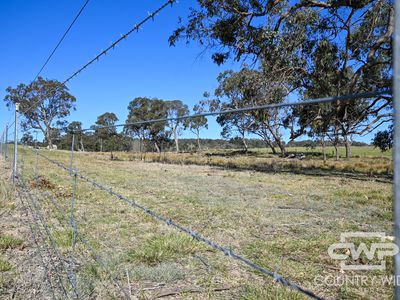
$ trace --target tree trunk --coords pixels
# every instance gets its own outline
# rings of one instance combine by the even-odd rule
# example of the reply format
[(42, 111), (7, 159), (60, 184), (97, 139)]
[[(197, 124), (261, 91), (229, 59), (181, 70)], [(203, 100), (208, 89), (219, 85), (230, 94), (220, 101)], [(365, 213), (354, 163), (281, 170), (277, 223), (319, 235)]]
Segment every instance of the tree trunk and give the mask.
[(48, 145), (48, 148), (51, 149), (53, 148), (53, 144), (52, 143), (50, 130), (48, 129), (46, 132), (46, 137)]
[(339, 161), (339, 153), (337, 141), (336, 140), (334, 144), (336, 159), (336, 161)]
[(161, 153), (160, 149), (157, 143), (157, 142), (154, 143), (157, 153)]
[(334, 131), (334, 145), (336, 157), (336, 161), (339, 161), (339, 151), (338, 146), (339, 144), (338, 129), (336, 124)]
[(262, 139), (266, 144), (266, 146), (270, 148), (273, 154), (277, 154), (275, 147), (273, 143), (270, 139), (266, 133), (262, 132), (257, 133), (256, 131), (254, 132), (253, 133), (261, 137)]
[(277, 142), (278, 145), (281, 151), (282, 158), (283, 157), (287, 156), (286, 155), (286, 149), (284, 145), (280, 139), (279, 138), (279, 142)]
[(325, 137), (322, 137), (321, 144), (322, 144), (323, 156), (323, 161), (326, 162), (326, 148)]
[(103, 152), (103, 141), (104, 140), (100, 139), (100, 152)]
[(200, 136), (199, 130), (197, 130), (196, 137), (197, 135), (197, 140), (198, 152), (201, 152)]
[[(279, 133), (277, 128), (274, 128), (268, 125), (267, 124), (267, 128), (270, 132), (272, 136), (279, 148), (280, 148), (282, 157), (285, 157), (286, 155), (286, 150), (284, 145), (282, 141)], [(276, 133), (275, 131), (276, 129)]]
[(286, 156), (286, 150), (285, 146), (282, 141), (280, 137), (278, 135), (274, 135), (274, 138), (281, 152), (281, 156), (284, 157)]
[(179, 144), (177, 132), (177, 127), (176, 125), (173, 129), (173, 135), (175, 143), (176, 148), (176, 152), (179, 153)]
[(83, 142), (82, 138), (80, 139), (81, 151), (84, 152), (85, 151)]
[(345, 142), (346, 156), (347, 160), (349, 157), (350, 159), (352, 155), (351, 150), (351, 143), (347, 134), (345, 136)]
[(245, 152), (247, 153), (248, 149), (248, 146), (246, 142), (244, 132), (242, 135), (242, 141)]

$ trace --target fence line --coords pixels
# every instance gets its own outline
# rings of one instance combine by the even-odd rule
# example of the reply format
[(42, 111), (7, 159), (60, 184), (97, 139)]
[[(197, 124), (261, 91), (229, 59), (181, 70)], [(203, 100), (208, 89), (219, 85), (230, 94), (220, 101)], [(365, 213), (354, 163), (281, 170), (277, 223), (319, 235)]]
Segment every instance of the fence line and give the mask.
[(392, 93), (392, 90), (386, 90), (384, 91), (375, 91), (363, 93), (353, 94), (348, 94), (340, 96), (327, 97), (323, 98), (308, 99), (303, 101), (281, 103), (275, 104), (270, 104), (255, 106), (233, 109), (206, 112), (197, 114), (165, 118), (154, 119), (121, 124), (101, 126), (94, 126), (76, 131), (72, 132), (77, 132), (92, 131), (98, 129), (102, 129), (120, 127), (131, 126), (135, 126), (153, 123), (177, 120), (189, 119), (198, 117), (202, 117), (220, 115), (242, 112), (247, 112), (266, 109), (273, 109), (278, 108), (311, 105), (323, 103), (328, 103), (337, 101), (341, 102), (346, 101), (353, 101), (357, 99), (367, 100), (373, 97), (384, 96)]
[[(121, 194), (85, 175), (73, 167), (74, 137), (73, 135), (70, 163), (69, 167), (40, 153), (36, 149), (36, 159), (35, 172), (37, 177), (38, 167), (38, 156), (42, 157), (53, 164), (68, 172), (71, 178), (72, 188), (69, 225), (73, 231), (72, 249), (74, 250), (76, 241), (82, 241), (98, 264), (107, 271), (108, 269), (104, 262), (78, 229), (74, 214), (77, 192), (77, 179), (79, 178), (86, 182), (133, 207), (138, 209), (167, 225), (176, 229), (181, 232), (186, 234), (231, 258), (236, 260), (259, 272), (272, 278), (277, 282), (309, 297), (315, 299), (322, 299), (313, 292), (290, 281), (279, 274), (263, 267), (225, 247), (203, 236), (199, 233), (172, 220)], [(48, 275), (48, 269), (41, 251), (39, 236), (45, 247), (42, 249), (48, 253), (50, 266), (54, 268), (57, 278), (57, 282), (66, 298), (70, 298), (71, 296), (64, 285), (60, 272), (65, 273), (72, 288), (72, 297), (81, 298), (75, 273), (65, 261), (54, 240), (44, 217), (38, 200), (23, 180), (22, 176), (18, 178), (17, 160), (18, 142), (16, 126), (14, 132), (14, 155), (13, 180), (17, 181), (20, 187), (18, 191), (24, 209), (28, 211), (32, 221), (29, 226), (46, 274)], [(156, 119), (106, 126), (97, 126), (80, 130), (87, 131), (117, 127), (136, 126), (153, 123), (235, 113), (241, 113), (266, 109), (272, 109), (345, 101), (351, 101), (364, 98), (379, 97), (392, 93), (391, 89), (386, 91), (377, 91), (333, 97), (310, 99), (303, 101), (264, 105), (225, 110), (206, 112), (198, 114)], [(400, 51), (394, 51), (394, 88), (395, 110), (394, 171), (394, 216), (396, 243), (399, 244), (400, 234), (400, 188), (399, 184), (400, 170), (400, 151), (399, 147), (400, 139), (400, 62), (397, 56)], [(66, 84), (92, 64), (104, 56), (118, 44), (134, 32), (139, 30), (143, 24), (154, 18), (157, 14), (169, 5), (173, 4), (176, 0), (169, 0), (130, 30), (64, 80), (62, 84)], [(45, 67), (89, 1), (87, 0), (67, 30), (36, 76), (35, 81)], [(399, 5), (396, 1), (396, 11), (395, 50), (400, 48), (400, 18)], [(1, 153), (8, 159), (8, 134), (7, 129), (1, 140)], [(132, 298), (112, 274), (107, 272), (109, 277), (124, 295), (128, 299)], [(400, 254), (395, 257), (395, 276), (400, 274)], [(57, 298), (51, 279), (47, 276), (53, 299)], [(28, 112), (43, 100), (38, 100), (31, 104), (24, 112)], [(396, 285), (396, 298), (400, 300), (400, 287)], [(15, 120), (9, 126), (18, 125), (17, 113)]]
[[(303, 288), (285, 278), (281, 275), (269, 270), (238, 254), (230, 249), (218, 244), (187, 227), (185, 227), (166, 217), (161, 215), (137, 202), (122, 195), (84, 175), (73, 167), (74, 156), (75, 136), (76, 131), (72, 131), (72, 138), (69, 167), (40, 153), (38, 149), (34, 150), (36, 157), (36, 161), (34, 169), (37, 177), (38, 165), (38, 157), (40, 156), (68, 172), (71, 178), (72, 192), (71, 197), (69, 225), (73, 230), (72, 247), (74, 251), (76, 241), (78, 240), (85, 244), (98, 264), (106, 271), (106, 267), (101, 258), (90, 245), (87, 240), (80, 236), (74, 214), (76, 199), (77, 177), (99, 189), (106, 192), (131, 206), (141, 210), (167, 225), (172, 227), (213, 248), (263, 274), (271, 277), (277, 282), (303, 294), (315, 299), (322, 299), (311, 291)], [(374, 97), (380, 97), (391, 94), (391, 90), (378, 91), (356, 94), (351, 94), (335, 97), (330, 97), (311, 99), (299, 102), (292, 102), (257, 106), (226, 110), (206, 112), (199, 114), (140, 121), (131, 123), (119, 124), (107, 126), (99, 126), (83, 129), (78, 132), (91, 130), (127, 126), (137, 126), (152, 123), (186, 119), (199, 117), (238, 113), (267, 109), (274, 109), (278, 108), (300, 106), (341, 101), (354, 101), (357, 99), (361, 99), (365, 100)], [(74, 290), (75, 296), (79, 299), (79, 293), (77, 289), (76, 276), (70, 273), (66, 270), (70, 283)], [(129, 299), (130, 297), (110, 272), (109, 277), (125, 296)], [(37, 211), (38, 218), (47, 234), (50, 234), (42, 215)], [(55, 245), (50, 235), (50, 242), (54, 247)], [(23, 182), (19, 182), (21, 186), (26, 186)], [(14, 154), (18, 148), (14, 147)], [(32, 209), (39, 209), (35, 207)]]
[[(40, 261), (45, 272), (45, 277), (49, 284), (50, 290), (52, 295), (52, 299), (56, 299), (54, 288), (49, 275), (49, 270), (46, 264), (45, 264), (43, 256), (40, 249), (40, 244), (31, 223), (29, 222), (28, 221), (28, 226), (29, 226), (32, 238), (36, 246), (38, 255), (39, 255), (40, 259)], [(24, 203), (22, 199), (22, 195), (21, 190), (18, 189), (19, 198), (21, 199), (21, 203), (23, 204), (23, 209), (24, 209), (27, 216), (30, 214), (27, 210), (26, 206), (24, 206)]]
[[(84, 236), (81, 231), (76, 238), (84, 244), (93, 258), (101, 267), (107, 274), (108, 277), (125, 297), (125, 298), (130, 299), (130, 297), (122, 287), (119, 283), (117, 279), (113, 276), (111, 271), (106, 265), (104, 261), (90, 243)], [(54, 199), (54, 195), (49, 193), (42, 193), (47, 196), (51, 203), (61, 215), (64, 222), (66, 223), (62, 223), (62, 227), (70, 229), (71, 227), (68, 218), (64, 217), (65, 211), (58, 205)], [(79, 252), (75, 252), (76, 255)]]
[[(58, 270), (57, 269), (57, 264), (55, 263), (53, 255), (51, 254), (49, 249), (45, 246), (43, 251), (47, 252), (47, 256), (49, 257), (50, 262), (54, 269), (57, 278), (57, 282), (66, 298), (69, 298), (69, 296), (66, 288), (63, 283), (60, 275)], [(35, 227), (37, 231), (41, 237), (44, 245), (45, 243), (46, 245), (44, 236), (42, 232), (39, 228), (39, 224), (31, 208), (23, 201), (24, 195), (22, 191), (23, 190), (17, 189), (19, 194), (19, 197), (24, 208), (28, 211), (28, 215), (31, 215), (31, 218)], [(37, 238), (34, 237), (34, 240), (38, 247), (38, 251), (40, 251), (40, 247), (38, 242), (37, 244)], [(35, 236), (34, 232), (31, 225), (29, 224), (30, 225), (32, 234)]]
[(44, 218), (39, 209), (35, 204), (34, 197), (32, 193), (30, 192), (22, 178), (19, 178), (19, 182), (25, 193), (27, 201), (27, 206), (30, 211), (33, 218), (36, 223), (39, 220), (43, 227), (46, 235), (50, 243), (50, 247), (53, 249), (54, 253), (57, 258), (60, 263), (61, 261), (62, 268), (66, 275), (72, 287), (74, 295), (79, 299), (79, 292), (77, 286), (75, 273), (71, 270), (70, 266), (65, 263), (64, 259), (53, 238), (49, 228)]
[[(66, 84), (84, 70), (92, 64), (97, 61), (103, 56), (107, 54), (110, 50), (114, 49), (117, 44), (124, 40), (135, 31), (138, 32), (141, 26), (150, 20), (154, 20), (155, 16), (169, 5), (173, 5), (176, 0), (167, 0), (164, 4), (154, 11), (148, 14), (148, 16), (138, 23), (134, 27), (124, 34), (122, 34), (120, 38), (115, 41), (109, 46), (104, 50), (103, 50), (87, 63), (85, 64), (76, 71), (61, 83), (64, 85)], [(22, 112), (26, 113), (29, 111), (42, 101), (42, 99), (39, 99)], [(11, 125), (15, 123), (13, 122)]]
[[(304, 288), (292, 282), (275, 272), (269, 270), (236, 253), (230, 249), (222, 246), (203, 236), (199, 233), (177, 223), (171, 219), (159, 214), (135, 201), (120, 194), (90, 178), (80, 173), (77, 169), (73, 169), (72, 173), (83, 180), (104, 191), (133, 207), (140, 209), (149, 215), (169, 226), (173, 227), (179, 231), (187, 234), (198, 241), (202, 242), (215, 249), (221, 252), (225, 255), (241, 262), (253, 269), (258, 271), (265, 275), (272, 277), (275, 281), (280, 283), (313, 299), (323, 299), (311, 291)], [(69, 173), (71, 170), (67, 166), (40, 153), (38, 154), (48, 161), (66, 171)]]
[(49, 56), (44, 63), (39, 71), (35, 77), (33, 81), (35, 81), (39, 76), (50, 60), (54, 54), (65, 38), (77, 20), (89, 2), (91, 0), (86, 0), (84, 4), (80, 9), (76, 16), (75, 16), (73, 20), (67, 29), (64, 33), (59, 41)]
[[(66, 211), (57, 204), (53, 197), (53, 194), (43, 192), (41, 193), (49, 199), (48, 203), (51, 203), (60, 214), (60, 216), (65, 223), (60, 222), (61, 226), (68, 229), (72, 229), (73, 234), (72, 243), (72, 258), (75, 265), (77, 264), (74, 258), (78, 253), (75, 249), (76, 242), (80, 241), (86, 248), (97, 264), (106, 272), (107, 276), (113, 283), (124, 297), (126, 299), (131, 299), (130, 295), (127, 292), (121, 285), (112, 273), (102, 258), (93, 247), (83, 233), (77, 231), (77, 222), (75, 219), (73, 212), (76, 207), (71, 207), (69, 212), (70, 216), (68, 219), (65, 215)], [(31, 212), (36, 212), (40, 217), (41, 222), (44, 227), (48, 229), (48, 225), (43, 224), (44, 220), (43, 214), (41, 212), (41, 205), (37, 195), (30, 192), (26, 183), (22, 177), (18, 177), (18, 182), (27, 195), (31, 198), (32, 204), (34, 206), (34, 199), (36, 199), (36, 204), (34, 208)], [(34, 180), (38, 181), (39, 178), (37, 165), (39, 156), (42, 156), (37, 149), (29, 149), (35, 152), (36, 162), (35, 166), (33, 167), (34, 175)], [(76, 276), (74, 272), (70, 272), (69, 275), (77, 287), (78, 284), (78, 276)], [(76, 197), (76, 184), (73, 188), (73, 197)], [(82, 294), (77, 294), (77, 299), (81, 299)], [(49, 238), (52, 239), (50, 231), (48, 231)], [(76, 177), (76, 175), (72, 174), (72, 178)], [(23, 167), (23, 162), (20, 167)], [(21, 152), (21, 158), (22, 156), (22, 150)], [(53, 247), (56, 247), (55, 243)], [(109, 292), (106, 287), (106, 291)]]

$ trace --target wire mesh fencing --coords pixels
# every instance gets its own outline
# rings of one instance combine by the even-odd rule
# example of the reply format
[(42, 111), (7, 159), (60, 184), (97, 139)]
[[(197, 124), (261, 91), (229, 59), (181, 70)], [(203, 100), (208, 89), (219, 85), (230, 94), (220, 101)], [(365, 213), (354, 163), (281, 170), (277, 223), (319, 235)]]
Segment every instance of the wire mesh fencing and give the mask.
[[(164, 259), (157, 258), (158, 252), (151, 257), (153, 249), (147, 249), (145, 244), (149, 241), (152, 246), (154, 241), (146, 238), (149, 231), (162, 232), (160, 239), (168, 245), (165, 236), (178, 239), (178, 250), (188, 244), (189, 252), (196, 256), (198, 249), (209, 249), (217, 259), (212, 263), (226, 269), (227, 261), (234, 260), (249, 268), (250, 277), (259, 280), (265, 276), (272, 277), (272, 282), (288, 287), (294, 291), (316, 299), (322, 299), (321, 292), (315, 292), (313, 282), (305, 282), (292, 273), (287, 277), (287, 270), (281, 269), (282, 265), (295, 269), (302, 274), (312, 265), (324, 270), (324, 264), (317, 261), (298, 262), (298, 258), (292, 258), (295, 262), (278, 262), (265, 264), (262, 259), (240, 254), (241, 250), (248, 254), (249, 245), (225, 244), (215, 232), (219, 226), (226, 233), (225, 225), (234, 230), (231, 223), (227, 225), (226, 208), (219, 211), (220, 217), (203, 205), (194, 205), (192, 201), (183, 191), (183, 202), (174, 203), (162, 194), (178, 197), (168, 192), (170, 183), (160, 177), (152, 178), (150, 170), (145, 171), (152, 180), (145, 185), (132, 181), (130, 172), (125, 169), (125, 162), (131, 160), (129, 152), (131, 148), (121, 149), (121, 140), (130, 147), (134, 141), (129, 130), (123, 130), (117, 140), (115, 134), (107, 141), (102, 130), (119, 127), (130, 128), (140, 128), (145, 125), (171, 121), (178, 118), (167, 118), (110, 126), (99, 126), (94, 128), (67, 132), (64, 138), (71, 144), (64, 150), (42, 147), (35, 143), (20, 146), (18, 181), (22, 201), (32, 221), (32, 235), (43, 253), (43, 264), (52, 276), (46, 279), (51, 290), (55, 290), (61, 296), (69, 298), (112, 297), (129, 299), (150, 288), (136, 285), (133, 280), (144, 277), (133, 264), (139, 263), (141, 268), (158, 265)], [(288, 226), (302, 235), (307, 231), (301, 225), (326, 227), (323, 216), (330, 212), (319, 210), (317, 215), (311, 208), (279, 206), (272, 208), (273, 213), (266, 212), (265, 216), (271, 218), (269, 226), (274, 229)], [(218, 226), (211, 231), (203, 216), (197, 220), (190, 215), (186, 216), (184, 206), (196, 211), (206, 211), (206, 217), (210, 212)], [(279, 210), (297, 211), (296, 222), (286, 225), (277, 216)], [(213, 112), (209, 115), (228, 114), (240, 114), (256, 110), (276, 109), (268, 106), (231, 111)], [(283, 198), (292, 198), (291, 194), (275, 188), (268, 192)], [(254, 246), (251, 236), (257, 233), (251, 229), (246, 229), (246, 242)], [(297, 194), (300, 200), (315, 197), (306, 192)], [(141, 155), (146, 155), (145, 147), (148, 141), (142, 141), (143, 145), (139, 145)], [(150, 197), (143, 193), (139, 193), (140, 189), (157, 194)], [(162, 193), (158, 195), (157, 189), (152, 189), (152, 185), (160, 186)], [(198, 118), (199, 115), (179, 117), (183, 119)], [(358, 97), (351, 96), (338, 101), (354, 99)], [(1, 148), (3, 154), (7, 143), (2, 143)], [(183, 176), (181, 184), (189, 184)], [(303, 236), (298, 242), (307, 244)], [(175, 237), (174, 229), (182, 234)], [(313, 101), (306, 105), (312, 105), (321, 102)], [(93, 168), (94, 161), (101, 168)], [(330, 238), (322, 243), (333, 242)], [(190, 174), (184, 176), (194, 179)], [(337, 101), (336, 97), (328, 101)], [(205, 164), (210, 164), (211, 160), (207, 160)], [(228, 290), (238, 287), (227, 287)], [(216, 202), (211, 197), (210, 202)]]

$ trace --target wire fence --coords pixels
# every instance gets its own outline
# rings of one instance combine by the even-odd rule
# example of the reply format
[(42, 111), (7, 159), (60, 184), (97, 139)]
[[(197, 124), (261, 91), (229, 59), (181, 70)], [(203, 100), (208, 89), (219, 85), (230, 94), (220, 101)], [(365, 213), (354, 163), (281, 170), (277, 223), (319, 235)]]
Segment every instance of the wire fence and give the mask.
[[(102, 269), (108, 282), (116, 289), (110, 292), (110, 287), (103, 279), (101, 283), (107, 293), (128, 299), (132, 298), (130, 287), (124, 286), (124, 279), (120, 272), (116, 275), (109, 262), (100, 255), (93, 244), (97, 237), (90, 237), (90, 232), (85, 232), (82, 220), (87, 219), (76, 206), (79, 199), (80, 184), (85, 183), (89, 186), (107, 194), (128, 205), (141, 211), (145, 214), (166, 225), (223, 254), (228, 258), (238, 261), (261, 274), (273, 278), (273, 281), (314, 299), (321, 299), (323, 298), (312, 291), (297, 284), (273, 270), (268, 269), (231, 249), (204, 236), (199, 232), (174, 220), (166, 215), (161, 214), (141, 203), (116, 191), (111, 187), (101, 183), (97, 180), (75, 167), (77, 136), (80, 132), (73, 132), (69, 153), (69, 162), (65, 163), (46, 155), (38, 146), (22, 147), (19, 159), (21, 160), (17, 178), (21, 190), (20, 194), (24, 205), (31, 217), (33, 226), (31, 229), (33, 238), (42, 247), (48, 249), (41, 256), (46, 257), (50, 256), (54, 259), (45, 264), (45, 269), (52, 269), (57, 274), (56, 279), (48, 277), (49, 287), (55, 294), (58, 286), (66, 298), (84, 299), (95, 292), (94, 284), (82, 270), (79, 265), (84, 263), (89, 253), (94, 263)], [(67, 196), (68, 202), (58, 203), (56, 199), (61, 197), (55, 193), (51, 195), (53, 188), (46, 189), (46, 177), (43, 173), (44, 167), (40, 167), (40, 160), (45, 161), (63, 171), (65, 175), (49, 172), (52, 168), (47, 165), (45, 173), (52, 178), (56, 176), (60, 176), (59, 182), (64, 186), (70, 186), (70, 191)], [(355, 101), (369, 97), (387, 95), (390, 91), (359, 94), (308, 100), (301, 102), (283, 104), (284, 106), (311, 105), (334, 101)], [(55, 236), (57, 230), (51, 229), (52, 225), (47, 223), (46, 217), (52, 219), (55, 213), (60, 215), (60, 223), (69, 233), (68, 249), (67, 254), (59, 248)], [(244, 113), (249, 111), (275, 109), (276, 105), (264, 105), (266, 106), (253, 107), (234, 110), (202, 113), (201, 116), (206, 116), (231, 113)], [(127, 124), (123, 126), (137, 126), (169, 120), (197, 118), (199, 114), (172, 118), (156, 119)], [(3, 156), (7, 156), (9, 150), (3, 137), (0, 147)], [(41, 203), (46, 203), (52, 206), (51, 210), (46, 211)], [(109, 126), (100, 126), (95, 129), (111, 128)], [(45, 190), (40, 189), (40, 185), (44, 185)], [(118, 124), (112, 127), (122, 126)], [(32, 170), (27, 171), (27, 167)], [(84, 251), (88, 251), (85, 256)], [(112, 205), (112, 201), (108, 205)], [(89, 238), (85, 236), (89, 234)]]
[[(46, 151), (37, 146), (18, 146), (18, 128), (12, 129), (12, 125), (18, 125), (18, 118), (3, 131), (0, 142), (0, 152), (7, 163), (13, 163), (13, 179), (17, 184), (17, 190), (24, 209), (30, 220), (29, 226), (32, 239), (36, 245), (41, 264), (43, 268), (48, 296), (54, 299), (62, 298), (71, 299), (86, 299), (105, 296), (133, 299), (129, 272), (124, 273), (116, 267), (112, 246), (117, 240), (105, 240), (90, 230), (98, 226), (89, 218), (92, 213), (79, 208), (87, 201), (97, 201), (96, 193), (104, 193), (107, 202), (97, 205), (101, 208), (109, 210), (115, 205), (130, 206), (144, 214), (217, 252), (246, 266), (257, 274), (272, 278), (274, 282), (314, 299), (324, 299), (309, 288), (303, 287), (294, 280), (281, 275), (277, 270), (272, 270), (226, 246), (202, 234), (200, 230), (193, 229), (193, 224), (181, 222), (144, 204), (139, 200), (114, 190), (112, 186), (103, 183), (76, 167), (76, 137), (83, 132), (120, 127), (139, 127), (149, 124), (231, 114), (243, 114), (249, 112), (319, 104), (324, 103), (368, 100), (373, 97), (391, 95), (392, 91), (389, 90), (314, 99), (297, 102), (264, 105), (206, 112), (198, 114), (154, 119), (73, 130), (69, 132), (72, 137), (68, 162), (65, 156), (50, 155), (50, 150)], [(154, 19), (155, 15), (176, 1), (168, 0), (162, 5), (92, 59), (77, 70), (61, 83), (66, 84), (92, 64), (105, 55), (119, 43), (138, 30), (147, 22)], [(65, 34), (44, 64), (36, 77), (40, 74), (64, 38)], [(35, 102), (22, 110), (25, 113), (36, 107), (39, 102)], [(82, 199), (79, 195), (87, 195), (94, 192), (94, 199)], [(71, 25), (75, 22), (89, 1), (86, 1)], [(398, 157), (399, 141), (396, 137), (395, 144), (395, 152)], [(58, 182), (58, 186), (47, 180), (46, 176)], [(398, 183), (394, 180), (395, 191), (398, 191)], [(398, 159), (394, 174), (398, 174)], [(111, 227), (114, 222), (109, 222), (105, 226)], [(396, 130), (400, 120), (396, 120)], [(90, 158), (86, 158), (86, 163), (90, 163)], [(21, 152), (17, 156), (18, 148)]]

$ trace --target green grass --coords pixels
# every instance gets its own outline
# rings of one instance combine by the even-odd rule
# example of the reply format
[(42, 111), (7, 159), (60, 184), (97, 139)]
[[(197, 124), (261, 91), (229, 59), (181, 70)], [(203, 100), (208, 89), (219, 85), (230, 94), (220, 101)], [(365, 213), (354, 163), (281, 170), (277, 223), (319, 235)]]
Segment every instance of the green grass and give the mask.
[(166, 235), (156, 235), (150, 238), (142, 244), (136, 249), (129, 251), (127, 255), (127, 260), (144, 263), (150, 265), (155, 265), (159, 263), (174, 260), (187, 255), (193, 254), (200, 250), (201, 248), (199, 244), (191, 238), (180, 234), (173, 233)]
[(10, 249), (15, 248), (19, 246), (23, 243), (23, 240), (20, 239), (10, 235), (0, 235), (0, 250)]
[[(164, 159), (168, 164), (156, 162), (156, 154), (148, 154), (146, 162), (136, 160), (133, 153), (117, 154), (121, 161), (109, 161), (109, 153), (90, 153), (80, 152), (75, 154), (74, 165), (86, 175), (164, 216), (193, 229), (208, 238), (245, 256), (270, 270), (276, 270), (286, 278), (314, 291), (318, 295), (328, 298), (390, 298), (393, 292), (390, 287), (373, 284), (367, 287), (348, 286), (344, 288), (333, 288), (325, 285), (315, 286), (312, 281), (316, 275), (339, 275), (339, 263), (330, 259), (327, 252), (328, 245), (339, 241), (341, 232), (358, 231), (385, 232), (392, 236), (392, 186), (388, 180), (379, 181), (363, 172), (372, 168), (374, 174), (386, 175), (386, 169), (393, 162), (387, 157), (381, 158), (376, 149), (354, 149), (353, 154), (367, 156), (336, 162), (331, 157), (325, 165), (320, 156), (309, 155), (305, 160), (283, 159), (262, 151), (255, 154), (233, 156), (165, 153)], [(165, 284), (166, 290), (184, 286), (214, 289), (223, 286), (238, 287), (229, 291), (194, 294), (180, 294), (183, 299), (257, 299), (296, 299), (300, 296), (236, 261), (178, 232), (143, 212), (78, 179), (76, 209), (79, 233), (85, 235), (119, 282), (125, 287), (129, 276), (133, 297), (154, 298), (157, 291), (151, 289), (159, 284)], [(78, 241), (75, 251), (80, 255), (77, 273), (82, 283), (86, 279), (94, 285), (94, 296), (100, 298), (118, 298), (118, 293), (103, 268), (96, 263), (85, 246)], [(55, 196), (55, 201), (66, 212), (60, 214), (47, 199), (41, 200), (52, 232), (63, 252), (69, 254), (72, 238), (69, 222), (70, 197)], [(40, 158), (38, 172), (59, 189), (68, 192), (72, 190), (69, 174)], [(27, 168), (23, 178), (32, 179), (36, 157), (22, 150)], [(69, 152), (41, 150), (43, 154), (68, 165), (70, 157)], [(358, 173), (357, 179), (332, 172), (346, 172)], [(394, 264), (388, 261), (386, 274), (390, 274)], [(318, 171), (305, 174), (305, 170)], [(39, 196), (44, 191), (37, 189)], [(325, 172), (321, 177), (319, 171)]]
[(185, 278), (185, 272), (179, 264), (171, 262), (163, 262), (156, 265), (140, 265), (135, 266), (131, 272), (131, 275), (134, 280), (138, 280), (156, 282), (174, 282)]
[(59, 247), (63, 248), (67, 248), (72, 246), (73, 234), (73, 230), (71, 229), (67, 230), (59, 230), (54, 232), (53, 235), (56, 242)]
[(12, 265), (6, 260), (4, 258), (0, 257), (0, 272), (4, 272), (8, 271), (12, 269)]
[[(393, 172), (391, 152), (380, 153), (376, 148), (369, 147), (353, 147), (353, 157), (349, 159), (344, 158), (343, 151), (343, 147), (340, 148), (341, 158), (337, 162), (332, 153), (334, 147), (327, 147), (328, 159), (324, 162), (322, 158), (322, 153), (320, 148), (310, 149), (303, 147), (290, 147), (287, 149), (288, 153), (305, 154), (305, 159), (291, 158), (282, 158), (277, 155), (270, 153), (268, 149), (250, 149), (247, 153), (237, 150), (214, 150), (204, 151), (200, 153), (179, 153), (169, 152), (160, 154), (154, 153), (147, 153), (144, 155), (137, 153), (118, 152), (117, 154), (120, 160), (136, 161), (142, 159), (148, 162), (159, 162), (177, 164), (185, 164), (208, 165), (239, 170), (252, 170), (268, 172), (290, 172), (303, 173), (312, 175), (336, 173), (347, 173), (362, 174), (378, 176), (391, 176)], [(94, 156), (109, 160), (109, 153), (93, 153)]]
[(243, 289), (242, 294), (240, 298), (242, 300), (257, 300), (261, 299), (270, 300), (282, 300), (289, 299), (294, 300), (307, 299), (306, 297), (299, 293), (292, 291), (288, 289), (276, 286), (257, 287), (252, 285), (246, 285)]

